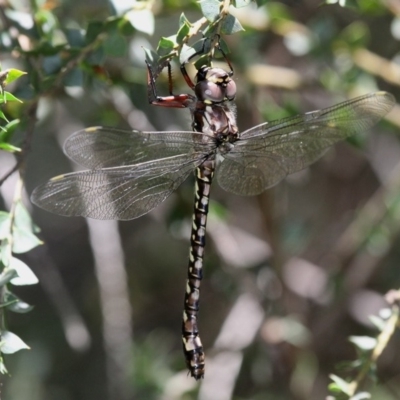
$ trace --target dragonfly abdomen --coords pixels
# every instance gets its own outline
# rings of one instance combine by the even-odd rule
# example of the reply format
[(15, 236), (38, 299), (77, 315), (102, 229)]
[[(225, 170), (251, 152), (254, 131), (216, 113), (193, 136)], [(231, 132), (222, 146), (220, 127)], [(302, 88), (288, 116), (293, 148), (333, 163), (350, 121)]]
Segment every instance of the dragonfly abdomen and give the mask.
[(210, 188), (215, 167), (215, 160), (206, 160), (196, 171), (195, 201), (191, 235), (188, 272), (184, 303), (184, 310), (182, 328), (182, 335), (184, 351), (187, 365), (191, 375), (197, 380), (204, 377), (205, 362), (204, 351), (198, 331), (197, 321), (199, 306), (200, 285), (203, 275), (203, 261), (205, 242), (205, 235), (209, 200)]

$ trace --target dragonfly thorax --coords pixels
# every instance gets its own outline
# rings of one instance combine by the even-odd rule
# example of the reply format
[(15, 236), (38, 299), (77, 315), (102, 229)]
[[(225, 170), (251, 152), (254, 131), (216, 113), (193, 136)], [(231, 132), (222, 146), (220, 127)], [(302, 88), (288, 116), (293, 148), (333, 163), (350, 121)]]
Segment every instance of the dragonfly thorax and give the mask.
[(199, 101), (203, 101), (208, 104), (220, 103), (226, 101), (230, 101), (234, 100), (236, 93), (236, 85), (231, 76), (232, 74), (220, 68), (211, 68), (203, 65), (198, 71), (197, 76), (197, 82), (195, 86), (195, 93)]

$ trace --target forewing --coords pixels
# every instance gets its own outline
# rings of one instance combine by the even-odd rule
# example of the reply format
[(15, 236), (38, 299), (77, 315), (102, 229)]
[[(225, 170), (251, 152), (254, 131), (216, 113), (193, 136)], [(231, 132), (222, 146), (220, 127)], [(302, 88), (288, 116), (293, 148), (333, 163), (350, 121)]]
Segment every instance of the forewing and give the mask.
[[(393, 106), (395, 102), (394, 98), (391, 94), (384, 92), (378, 92), (344, 102), (332, 107), (289, 118), (260, 125), (242, 133), (229, 152), (223, 155), (225, 157), (217, 171), (217, 178), (221, 186), (229, 191), (244, 195), (251, 195), (259, 193), (283, 179), (286, 175), (303, 169), (321, 157), (328, 148), (335, 143), (347, 137), (366, 130), (378, 122)], [(251, 183), (250, 175), (257, 177), (255, 183)], [(225, 176), (226, 172), (231, 172), (231, 176)]]
[(33, 203), (48, 211), (65, 216), (82, 216), (97, 219), (111, 219), (126, 220), (133, 219), (145, 214), (157, 206), (169, 196), (187, 177), (192, 170), (202, 162), (198, 160), (190, 162), (183, 155), (165, 159), (129, 166), (85, 171), (58, 176), (35, 189), (31, 198)]
[(140, 163), (178, 155), (200, 153), (205, 153), (209, 152), (213, 145), (208, 136), (200, 133), (186, 131), (168, 132), (146, 132), (131, 130), (130, 131), (111, 128), (97, 127), (91, 127), (74, 133), (67, 139), (64, 145), (64, 151), (70, 159), (87, 168), (93, 169), (114, 167), (132, 165)]
[(228, 158), (224, 159), (218, 166), (216, 175), (219, 185), (225, 190), (240, 195), (255, 195), (259, 194), (285, 177), (287, 173), (281, 162), (281, 157), (276, 157), (272, 155), (268, 157), (253, 157), (249, 156), (243, 157), (238, 157), (234, 159)]

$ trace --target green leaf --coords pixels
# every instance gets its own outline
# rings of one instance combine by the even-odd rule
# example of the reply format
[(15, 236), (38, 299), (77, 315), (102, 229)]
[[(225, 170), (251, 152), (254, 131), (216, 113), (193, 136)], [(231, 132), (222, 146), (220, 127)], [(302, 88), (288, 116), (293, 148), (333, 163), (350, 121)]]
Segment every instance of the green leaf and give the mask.
[(217, 0), (201, 0), (199, 3), (203, 14), (207, 19), (208, 21), (213, 22), (219, 17), (221, 3)]
[(0, 351), (4, 354), (12, 354), (18, 351), (25, 349), (30, 349), (19, 337), (11, 332), (7, 331), (3, 331), (1, 335)]
[(1, 149), (8, 152), (13, 153), (20, 152), (21, 150), (21, 148), (19, 148), (8, 143), (0, 143), (0, 149)]
[(372, 315), (368, 317), (370, 318), (369, 319), (379, 331), (382, 331), (385, 327), (386, 325), (384, 320), (376, 316)]
[(43, 32), (47, 34), (51, 34), (57, 27), (57, 22), (58, 22), (54, 14), (49, 10), (43, 9), (45, 8), (41, 8), (35, 13), (34, 17), (35, 21), (36, 24), (40, 25)]
[(16, 206), (13, 233), (13, 252), (18, 254), (26, 252), (42, 244), (43, 242), (33, 234), (32, 230), (33, 226), (31, 218), (28, 212), (21, 202), (18, 202)]
[(151, 11), (147, 9), (141, 10), (132, 10), (125, 14), (124, 18), (128, 20), (132, 25), (135, 29), (141, 32), (146, 33), (149, 35), (153, 35), (155, 27), (154, 15)]
[(129, 37), (133, 36), (135, 34), (136, 30), (133, 26), (130, 21), (128, 21), (125, 17), (121, 17), (121, 18), (118, 24), (118, 30), (121, 34), (121, 35)]
[(16, 80), (20, 77), (28, 73), (25, 72), (17, 69), (11, 68), (7, 70), (8, 74), (7, 78), (5, 79), (4, 84), (7, 85)]
[(19, 254), (27, 252), (38, 246), (44, 244), (41, 240), (30, 231), (26, 230), (18, 229), (14, 229), (13, 232), (14, 239), (13, 250), (14, 253)]
[(31, 269), (22, 261), (14, 257), (11, 257), (9, 268), (14, 270), (17, 272), (18, 276), (10, 280), (10, 283), (16, 286), (21, 286), (37, 284), (39, 282), (38, 279)]
[(210, 52), (211, 48), (211, 40), (208, 38), (202, 38), (191, 46), (183, 45), (181, 52), (179, 56), (180, 60), (180, 63), (184, 63), (188, 61), (195, 53), (198, 53), (199, 55), (203, 54), (207, 54)]
[(64, 62), (61, 58), (60, 54), (54, 54), (44, 57), (43, 56), (42, 66), (47, 75), (54, 74), (58, 73), (62, 67)]
[(8, 70), (3, 70), (5, 71), (0, 71), (0, 92), (2, 91), (8, 76)]
[(65, 29), (65, 33), (69, 46), (79, 48), (84, 46), (85, 44), (85, 39), (83, 35), (83, 33), (81, 29), (71, 28)]
[(377, 339), (372, 337), (366, 336), (351, 336), (350, 338), (349, 336), (349, 341), (353, 343), (355, 346), (361, 350), (365, 351), (369, 351), (376, 347)]
[(189, 33), (190, 29), (190, 25), (186, 23), (180, 27), (180, 28), (176, 36), (176, 40), (178, 44), (181, 44), (183, 40)]
[(105, 58), (105, 54), (103, 46), (99, 46), (98, 48), (90, 53), (86, 59), (86, 63), (90, 65), (98, 66), (103, 64)]
[(83, 72), (81, 68), (73, 68), (67, 73), (63, 79), (63, 84), (68, 87), (82, 87), (83, 85)]
[(11, 93), (7, 91), (4, 91), (3, 98), (4, 102), (9, 101), (14, 101), (22, 103), (22, 101), (16, 97)]
[(210, 66), (211, 64), (211, 58), (209, 54), (205, 54), (207, 55), (202, 55), (194, 64), (197, 70), (198, 70), (203, 66)]
[(17, 313), (22, 313), (20, 314), (26, 313), (32, 310), (34, 307), (23, 301), (17, 297), (17, 296), (10, 292), (6, 292), (5, 301), (7, 309), (8, 310)]
[(15, 313), (24, 314), (29, 312), (33, 310), (34, 308), (33, 306), (28, 304), (28, 303), (22, 301), (18, 301), (18, 302), (13, 303), (8, 306), (7, 305), (7, 310), (8, 310)]
[(190, 27), (191, 25), (191, 24), (189, 20), (187, 18), (183, 12), (182, 12), (179, 19), (179, 27), (181, 27), (185, 24), (189, 25)]
[(90, 21), (88, 25), (85, 37), (86, 44), (89, 44), (96, 40), (99, 34), (103, 33), (105, 31), (105, 27), (104, 22), (98, 21)]
[(236, 8), (239, 8), (247, 6), (254, 1), (252, 0), (234, 0), (233, 3)]
[(228, 217), (229, 213), (228, 214), (227, 208), (220, 203), (216, 201), (210, 201), (209, 214), (210, 219), (214, 219), (220, 221), (226, 221)]
[(340, 391), (350, 396), (351, 395), (350, 390), (350, 384), (341, 378), (335, 375), (331, 374), (329, 376), (336, 386), (335, 386), (331, 384), (329, 386), (329, 390), (336, 392)]
[(32, 226), (32, 219), (28, 211), (21, 201), (18, 201), (15, 207), (15, 216), (14, 223), (17, 228), (22, 229), (26, 229), (31, 230)]
[[(7, 122), (9, 122), (4, 113), (0, 110), (0, 118), (6, 121)], [(2, 103), (1, 100), (0, 103)]]
[(171, 54), (173, 51), (176, 45), (175, 37), (170, 38), (172, 37), (165, 38), (167, 37), (162, 37), (159, 42), (158, 45), (157, 50), (157, 54), (161, 56), (165, 56)]
[(236, 33), (244, 30), (238, 19), (231, 15), (227, 15), (224, 19), (221, 26), (221, 32), (228, 35)]
[(114, 57), (121, 57), (125, 55), (127, 51), (127, 47), (128, 48), (126, 39), (122, 36), (116, 31), (108, 36), (106, 40), (104, 41), (103, 46), (106, 55)]
[(9, 213), (4, 211), (0, 211), (0, 240), (2, 240), (6, 238), (10, 233), (11, 223), (11, 217)]
[(20, 121), (19, 119), (16, 119), (9, 122), (3, 127), (2, 126), (2, 130), (0, 133), (0, 142), (7, 142), (11, 139), (12, 135), (17, 127), (19, 125)]
[(11, 280), (17, 276), (17, 272), (13, 269), (7, 269), (1, 274), (0, 275), (0, 287), (2, 287), (9, 283)]

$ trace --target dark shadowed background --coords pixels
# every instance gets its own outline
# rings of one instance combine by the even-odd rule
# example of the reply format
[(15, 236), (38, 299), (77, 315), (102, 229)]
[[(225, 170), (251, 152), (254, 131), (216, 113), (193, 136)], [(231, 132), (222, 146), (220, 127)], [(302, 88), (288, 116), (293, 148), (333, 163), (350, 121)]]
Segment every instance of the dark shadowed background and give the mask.
[[(228, 399), (325, 400), (330, 373), (352, 378), (353, 373), (337, 369), (337, 363), (356, 359), (356, 350), (347, 338), (351, 335), (378, 335), (368, 317), (386, 307), (385, 293), (400, 286), (400, 108), (397, 104), (388, 117), (366, 134), (338, 144), (311, 167), (292, 176), (260, 196), (245, 198), (226, 193), (214, 181), (208, 230), (204, 277), (201, 293), (200, 332), (206, 352), (206, 376), (199, 384), (187, 376), (183, 355), (180, 331), (195, 181), (192, 177), (158, 208), (139, 219), (126, 222), (97, 221), (53, 215), (34, 207), (30, 208), (44, 244), (21, 257), (37, 274), (41, 284), (17, 288), (13, 291), (36, 308), (28, 314), (7, 314), (8, 326), (32, 348), (5, 357), (10, 376), (2, 376), (4, 399), (28, 400), (179, 399), (223, 400)], [(355, 8), (344, 8), (315, 0), (287, 2), (261, 2), (240, 9), (238, 17), (246, 31), (226, 37), (238, 89), (237, 116), (240, 130), (271, 120), (326, 107), (355, 96), (383, 89), (400, 98), (400, 7), (396, 1), (361, 0)], [(145, 15), (131, 35), (109, 38), (101, 72), (97, 78), (71, 74), (68, 86), (40, 99), (26, 174), (27, 194), (37, 185), (58, 174), (78, 170), (62, 153), (62, 144), (72, 132), (93, 125), (150, 130), (190, 130), (189, 111), (152, 107), (148, 105), (143, 47), (156, 46), (160, 37), (175, 34), (182, 11), (192, 23), (202, 17), (195, 1), (150, 1), (156, 28), (150, 36), (151, 20)], [(109, 17), (113, 8), (105, 1), (65, 1), (39, 4), (55, 15), (61, 28), (86, 29), (88, 22)], [(370, 388), (374, 400), (400, 399), (400, 340), (397, 332), (378, 361), (378, 383)], [(3, 49), (1, 56), (2, 68), (12, 67), (27, 70), (24, 58)], [(8, 206), (14, 183), (14, 175), (2, 186), (2, 209)], [(175, 93), (184, 93), (188, 90), (175, 63), (173, 72)], [(13, 92), (28, 103), (31, 95), (30, 85), (25, 80)], [(0, 7), (30, 14), (32, 5), (12, 2)], [(13, 157), (1, 152), (1, 176), (13, 165)], [(161, 75), (157, 85), (161, 94), (168, 94), (166, 75)], [(51, 69), (51, 59), (42, 61)]]

